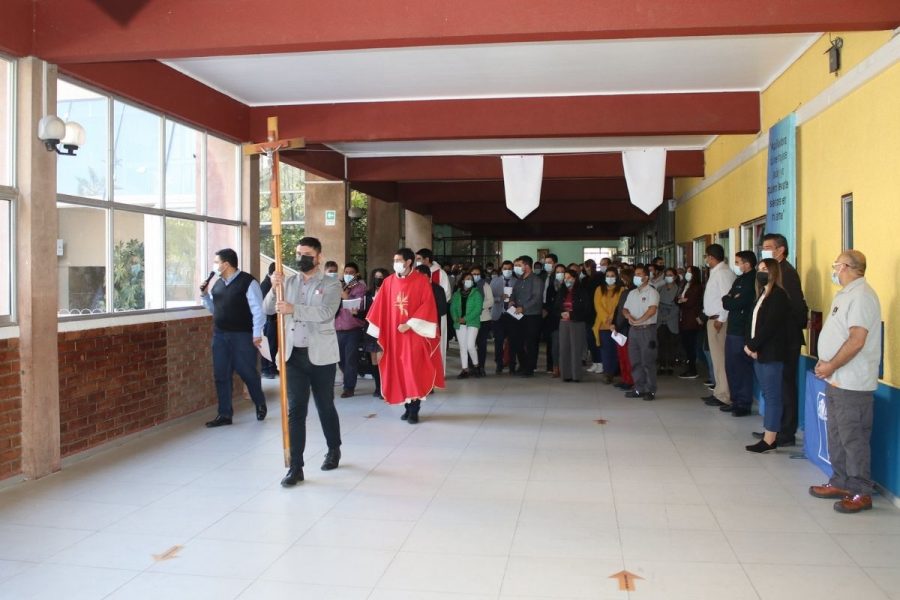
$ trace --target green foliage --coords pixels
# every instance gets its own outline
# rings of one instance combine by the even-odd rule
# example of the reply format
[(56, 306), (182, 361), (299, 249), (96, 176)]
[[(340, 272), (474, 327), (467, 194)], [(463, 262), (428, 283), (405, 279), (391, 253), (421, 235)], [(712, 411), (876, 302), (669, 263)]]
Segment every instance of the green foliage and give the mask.
[(114, 249), (113, 264), (114, 292), (114, 307), (115, 311), (124, 310), (140, 310), (145, 307), (144, 256), (144, 243), (136, 239), (117, 242)]
[(351, 191), (351, 207), (359, 209), (362, 213), (362, 217), (355, 219), (348, 219), (349, 223), (350, 244), (349, 253), (349, 261), (356, 262), (359, 266), (362, 273), (368, 275), (367, 266), (367, 249), (368, 229), (367, 225), (368, 199), (368, 195), (355, 191)]

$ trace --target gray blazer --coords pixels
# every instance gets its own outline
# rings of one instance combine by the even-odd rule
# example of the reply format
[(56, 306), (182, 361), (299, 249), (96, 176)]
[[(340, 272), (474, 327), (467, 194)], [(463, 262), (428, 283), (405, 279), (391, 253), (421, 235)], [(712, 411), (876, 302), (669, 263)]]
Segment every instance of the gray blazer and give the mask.
[[(305, 298), (301, 298), (300, 294), (302, 275), (298, 274), (287, 278), (285, 282), (285, 301), (294, 305), (294, 314), (285, 315), (285, 333), (286, 360), (290, 358), (294, 345), (294, 332), (298, 322), (306, 322), (309, 340), (309, 358), (313, 365), (327, 365), (339, 362), (339, 352), (334, 322), (335, 317), (341, 302), (341, 285), (337, 279), (323, 277), (324, 273), (320, 272), (313, 277)], [(273, 289), (265, 296), (264, 309), (267, 314), (275, 314), (275, 294)]]

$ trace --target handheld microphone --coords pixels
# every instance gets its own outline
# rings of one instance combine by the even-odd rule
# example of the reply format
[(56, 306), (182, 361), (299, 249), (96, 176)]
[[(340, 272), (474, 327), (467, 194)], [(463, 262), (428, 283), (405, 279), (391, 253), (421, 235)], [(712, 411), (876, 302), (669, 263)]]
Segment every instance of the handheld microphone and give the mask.
[(201, 292), (201, 293), (205, 293), (208, 286), (210, 282), (213, 278), (215, 275), (215, 271), (210, 271), (209, 275), (208, 276), (205, 281), (201, 284), (199, 288)]

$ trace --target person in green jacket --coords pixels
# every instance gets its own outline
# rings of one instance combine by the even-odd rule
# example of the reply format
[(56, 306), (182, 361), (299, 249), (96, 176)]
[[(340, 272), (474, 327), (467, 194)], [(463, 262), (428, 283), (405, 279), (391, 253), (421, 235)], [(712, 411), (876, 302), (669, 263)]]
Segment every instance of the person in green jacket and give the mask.
[(470, 272), (465, 272), (457, 279), (457, 285), (450, 302), (450, 315), (459, 345), (462, 370), (458, 376), (459, 379), (469, 378), (469, 360), (471, 359), (473, 368), (472, 372), (475, 377), (480, 377), (480, 372), (476, 344), (476, 340), (480, 326), (480, 320), (483, 301), (483, 295), (475, 284), (473, 276)]

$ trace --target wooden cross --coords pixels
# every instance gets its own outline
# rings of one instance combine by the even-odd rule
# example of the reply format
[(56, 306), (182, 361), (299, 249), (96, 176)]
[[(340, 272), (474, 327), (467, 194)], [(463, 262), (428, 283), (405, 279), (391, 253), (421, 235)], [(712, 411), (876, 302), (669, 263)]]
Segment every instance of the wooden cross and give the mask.
[[(244, 155), (266, 154), (270, 159), (271, 166), (270, 199), (271, 218), (276, 272), (283, 275), (283, 265), (281, 249), (281, 239), (282, 235), (279, 169), (279, 151), (306, 147), (303, 138), (279, 139), (278, 117), (269, 117), (267, 121), (267, 142), (245, 144), (242, 149)], [(287, 385), (287, 375), (285, 361), (285, 315), (278, 313), (277, 317), (278, 339), (278, 362), (280, 386), (281, 418), (285, 466), (290, 467), (290, 442), (288, 424)], [(272, 286), (277, 300), (281, 302), (284, 298), (283, 285)]]

